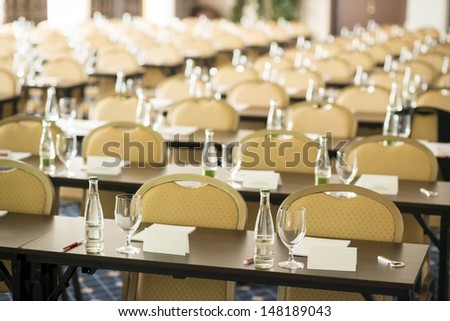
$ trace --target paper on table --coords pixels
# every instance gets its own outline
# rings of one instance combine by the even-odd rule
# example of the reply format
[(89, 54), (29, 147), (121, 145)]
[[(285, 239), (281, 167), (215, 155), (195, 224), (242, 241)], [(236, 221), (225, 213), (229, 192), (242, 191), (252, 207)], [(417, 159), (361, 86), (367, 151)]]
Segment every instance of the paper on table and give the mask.
[(176, 136), (174, 135), (187, 136), (191, 134), (192, 134), (198, 130), (198, 127), (190, 126), (172, 126), (168, 127), (164, 126), (166, 127), (161, 127), (158, 131), (161, 135), (165, 135)]
[(149, 227), (146, 228), (140, 232), (132, 236), (132, 241), (144, 242), (144, 236), (150, 228), (159, 228), (173, 230), (179, 230), (183, 231), (188, 234), (193, 233), (191, 232), (195, 231), (196, 227), (186, 226), (171, 225), (161, 224), (154, 223)]
[(324, 270), (347, 271), (356, 271), (357, 259), (357, 248), (353, 247), (320, 246), (315, 245), (310, 247), (309, 252), (307, 263), (307, 268), (310, 269)]
[(305, 237), (299, 245), (299, 246), (294, 249), (293, 253), (297, 256), (308, 256), (310, 246), (315, 246), (346, 247), (350, 244), (350, 240), (331, 239), (321, 238), (309, 237)]
[(249, 108), (249, 104), (245, 103), (236, 103), (232, 105), (235, 110), (238, 111), (242, 111), (248, 108)]
[(369, 189), (374, 191), (380, 194), (387, 195), (398, 195), (398, 176), (388, 175), (375, 175), (363, 174), (355, 183), (355, 185)]
[(13, 152), (9, 150), (0, 150), (0, 159), (3, 158), (15, 160), (21, 160), (30, 157), (32, 154), (29, 152)]
[(450, 157), (450, 143), (431, 142), (424, 140), (419, 140), (422, 144), (426, 146), (436, 157)]
[(154, 224), (146, 229), (143, 238), (143, 251), (148, 252), (168, 254), (179, 255), (184, 255), (189, 253), (189, 234), (196, 229), (194, 227), (176, 226), (172, 225)]
[(121, 172), (123, 162), (117, 159), (111, 157), (95, 156), (87, 156), (87, 170), (88, 174), (101, 175), (119, 175)]
[(240, 170), (236, 176), (235, 179), (236, 182), (242, 182), (242, 188), (252, 188), (254, 189), (267, 188), (271, 190), (276, 190), (281, 183), (281, 178), (279, 173), (273, 171), (267, 170)]
[(0, 210), (0, 217), (5, 215), (9, 212), (5, 210)]

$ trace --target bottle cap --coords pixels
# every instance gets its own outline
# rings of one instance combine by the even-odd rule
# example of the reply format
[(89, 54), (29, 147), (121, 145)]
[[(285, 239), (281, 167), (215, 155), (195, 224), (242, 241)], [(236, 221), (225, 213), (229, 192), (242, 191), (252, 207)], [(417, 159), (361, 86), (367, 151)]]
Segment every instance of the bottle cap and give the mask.
[(98, 177), (96, 176), (89, 176), (88, 180), (90, 181), (93, 180), (98, 180)]
[(266, 188), (264, 189), (260, 189), (260, 192), (269, 193), (270, 191), (270, 190)]

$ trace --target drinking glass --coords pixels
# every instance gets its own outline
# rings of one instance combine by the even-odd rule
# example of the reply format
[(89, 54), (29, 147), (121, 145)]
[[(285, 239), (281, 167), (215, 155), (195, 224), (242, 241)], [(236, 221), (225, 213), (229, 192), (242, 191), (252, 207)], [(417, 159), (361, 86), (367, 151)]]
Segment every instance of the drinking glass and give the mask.
[(76, 104), (76, 98), (70, 97), (61, 97), (58, 102), (59, 108), (60, 116), (65, 122), (65, 130), (67, 133), (70, 129), (72, 125), (73, 120), (75, 119), (77, 115)]
[(291, 116), (290, 109), (286, 108), (282, 108), (275, 106), (271, 106), (268, 114), (266, 128), (269, 130), (291, 130), (292, 128), (292, 121)]
[(281, 207), (278, 212), (277, 219), (277, 224), (278, 234), (282, 242), (289, 249), (289, 257), (287, 261), (278, 262), (279, 267), (290, 269), (300, 269), (304, 267), (303, 263), (294, 260), (293, 251), (301, 242), (304, 238), (306, 233), (306, 209), (302, 207), (291, 209), (288, 207)]
[(346, 154), (342, 151), (337, 151), (336, 167), (336, 171), (342, 183), (346, 184), (348, 185), (355, 177), (358, 171), (357, 157), (357, 153), (354, 151), (351, 158), (346, 157)]
[(137, 194), (120, 194), (116, 196), (115, 205), (115, 211), (114, 211), (116, 223), (120, 229), (126, 233), (126, 245), (118, 248), (115, 250), (120, 253), (131, 254), (135, 254), (140, 252), (140, 249), (135, 247), (131, 246), (131, 237), (138, 228), (142, 218), (141, 205), (141, 197)]
[(404, 108), (403, 110), (398, 113), (397, 112), (398, 117), (397, 128), (397, 135), (401, 137), (407, 138), (410, 136), (411, 130), (411, 108)]
[(221, 166), (229, 172), (229, 177), (227, 181), (231, 186), (236, 187), (241, 187), (236, 181), (236, 177), (239, 171), (241, 163), (241, 159), (240, 157), (241, 149), (240, 151), (241, 145), (238, 143), (233, 143), (228, 145), (226, 144), (222, 144), (222, 151)]
[(56, 137), (56, 153), (58, 157), (63, 164), (65, 168), (65, 173), (67, 177), (72, 177), (75, 175), (69, 170), (72, 159), (76, 156), (77, 152), (77, 140), (76, 135), (69, 134), (65, 133), (59, 133)]

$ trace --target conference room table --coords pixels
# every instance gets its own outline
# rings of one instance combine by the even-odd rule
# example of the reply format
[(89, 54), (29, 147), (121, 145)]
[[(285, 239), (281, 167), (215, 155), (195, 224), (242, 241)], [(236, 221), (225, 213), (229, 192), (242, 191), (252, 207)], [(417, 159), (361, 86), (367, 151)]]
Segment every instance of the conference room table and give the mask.
[[(287, 259), (288, 250), (277, 237), (274, 244), (275, 264), (271, 270), (256, 270), (253, 265), (244, 265), (242, 261), (253, 256), (254, 250), (253, 231), (244, 231), (198, 228), (189, 235), (189, 254), (182, 256), (142, 251), (132, 255), (117, 253), (115, 249), (125, 244), (125, 235), (111, 219), (105, 219), (104, 234), (105, 245), (103, 253), (99, 255), (86, 254), (84, 246), (78, 246), (65, 252), (61, 248), (84, 237), (84, 219), (80, 217), (50, 216), (10, 213), (0, 217), (0, 236), (5, 231), (14, 232), (17, 237), (15, 244), (8, 246), (14, 260), (13, 279), (13, 300), (56, 300), (77, 267), (81, 267), (84, 273), (95, 273), (95, 269), (109, 269), (123, 271), (162, 274), (179, 278), (192, 277), (252, 283), (303, 287), (321, 289), (357, 292), (369, 295), (378, 294), (395, 296), (399, 300), (413, 300), (415, 287), (420, 278), (421, 268), (428, 252), (428, 245), (351, 240), (350, 247), (357, 247), (357, 264), (356, 271), (340, 271), (311, 269), (306, 266), (307, 260), (304, 256), (296, 259), (305, 263), (305, 268), (293, 271), (278, 267), (277, 262)], [(405, 268), (395, 269), (377, 261), (378, 254), (405, 262)], [(55, 270), (60, 266), (67, 267), (61, 279), (57, 280)], [(0, 257), (4, 256), (5, 243), (10, 241), (0, 237)], [(134, 246), (142, 248), (142, 242), (133, 242)], [(141, 223), (140, 230), (149, 225)], [(40, 230), (40, 234), (27, 234)]]
[[(438, 300), (448, 300), (450, 232), (450, 182), (436, 181), (424, 181), (398, 180), (398, 195), (387, 195), (399, 208), (403, 212), (413, 214), (426, 233), (439, 250), (439, 279)], [(201, 167), (190, 165), (183, 166), (175, 164), (169, 164), (164, 167), (141, 167), (134, 165), (124, 167), (119, 175), (99, 175), (99, 189), (104, 190), (133, 193), (137, 191), (142, 184), (151, 179), (163, 175), (185, 173), (201, 173)], [(304, 187), (315, 184), (313, 174), (289, 173), (280, 173), (282, 184), (275, 190), (271, 190), (271, 203), (278, 205), (292, 193)], [(50, 177), (55, 187), (64, 187), (87, 188), (88, 184), (87, 180), (89, 176), (83, 158), (77, 157), (72, 164), (71, 169), (74, 177), (67, 177), (61, 164), (58, 163), (56, 174)], [(259, 190), (235, 187), (247, 201), (259, 201)], [(439, 237), (430, 229), (422, 216), (439, 216), (440, 222)], [(226, 181), (230, 175), (226, 169), (219, 168), (216, 175), (217, 178)], [(428, 197), (419, 191), (422, 187), (439, 193), (439, 197)], [(37, 167), (39, 162), (38, 157), (32, 156), (23, 160)]]

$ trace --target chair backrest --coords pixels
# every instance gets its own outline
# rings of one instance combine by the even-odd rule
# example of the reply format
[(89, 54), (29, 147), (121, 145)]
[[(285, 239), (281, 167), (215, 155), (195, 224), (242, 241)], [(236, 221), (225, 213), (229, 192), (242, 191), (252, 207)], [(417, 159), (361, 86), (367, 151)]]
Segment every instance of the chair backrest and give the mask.
[(118, 157), (122, 160), (127, 160), (131, 162), (144, 165), (161, 166), (165, 165), (167, 160), (167, 154), (166, 145), (161, 136), (150, 128), (134, 122), (110, 122), (93, 130), (83, 139), (82, 146), (82, 155), (85, 159), (89, 156), (114, 156)]
[[(247, 208), (245, 202), (240, 193), (224, 182), (216, 179), (195, 174), (175, 174), (155, 178), (142, 185), (137, 192), (142, 197), (142, 221), (155, 223), (226, 229), (243, 230), (247, 219)], [(176, 279), (170, 276), (166, 276), (132, 273), (126, 289), (128, 299), (145, 300), (216, 300), (234, 299), (234, 282), (219, 281), (190, 278)]]
[(434, 107), (442, 109), (450, 112), (450, 88), (437, 88), (435, 89), (431, 89), (426, 91), (420, 95), (417, 99), (417, 106), (422, 107)]
[(446, 110), (434, 107), (415, 107), (413, 111), (411, 123), (411, 133), (410, 137), (416, 139), (423, 139), (436, 142), (450, 142), (450, 133), (448, 129), (448, 124), (450, 124), (450, 110)]
[(159, 66), (172, 66), (180, 64), (183, 62), (183, 57), (181, 53), (178, 49), (171, 45), (164, 45), (152, 44), (154, 45), (144, 47), (143, 52), (145, 59), (146, 64), (154, 65)]
[(314, 172), (316, 158), (319, 145), (318, 141), (313, 141), (304, 135), (293, 131), (279, 130), (259, 130), (241, 139), (241, 168), (253, 170), (273, 170), (281, 172), (289, 172), (312, 173)]
[(361, 51), (355, 51), (344, 50), (337, 52), (334, 57), (337, 58), (342, 59), (346, 61), (355, 69), (359, 66), (363, 66), (362, 67), (364, 71), (369, 72), (373, 70), (376, 65), (375, 61), (369, 53)]
[(233, 106), (246, 105), (249, 107), (263, 107), (269, 109), (271, 99), (276, 99), (278, 102), (280, 107), (286, 107), (289, 103), (289, 97), (283, 88), (277, 84), (261, 80), (252, 80), (250, 81), (241, 82), (229, 89), (226, 100)]
[(168, 116), (171, 125), (190, 126), (195, 126), (201, 129), (211, 128), (218, 130), (230, 130), (234, 131), (238, 129), (239, 125), (239, 115), (233, 107), (224, 101), (219, 101), (212, 98), (191, 98), (177, 103), (172, 106)]
[(284, 88), (286, 92), (292, 97), (305, 97), (306, 95), (310, 80), (314, 80), (316, 88), (320, 88), (324, 87), (322, 76), (318, 73), (308, 69), (304, 68), (287, 68), (278, 71), (277, 76), (277, 83)]
[(444, 74), (438, 77), (435, 82), (435, 86), (439, 88), (446, 87), (446, 88), (450, 88), (450, 73), (446, 73), (448, 74)]
[(400, 66), (399, 67), (400, 70), (404, 70), (407, 66), (411, 68), (411, 74), (414, 75), (420, 75), (420, 80), (426, 83), (427, 84), (433, 84), (433, 83), (436, 78), (439, 72), (435, 70), (431, 64), (425, 61), (421, 60), (413, 60)]
[(438, 172), (438, 164), (436, 158), (428, 148), (414, 139), (394, 136), (387, 136), (377, 135), (363, 138), (352, 142), (346, 147), (346, 151), (349, 157), (355, 152), (357, 152), (358, 162), (358, 175), (363, 174), (396, 175), (401, 179), (422, 180), (436, 180)]
[(316, 101), (309, 102), (301, 102), (289, 106), (292, 123), (292, 130), (305, 134), (312, 133), (324, 135), (328, 132), (331, 132), (334, 137), (343, 138), (351, 138), (355, 137), (358, 125), (356, 117), (352, 111), (339, 105), (329, 103)]
[(22, 162), (8, 159), (0, 159), (0, 209), (12, 212), (35, 214), (43, 214), (48, 215), (52, 214), (55, 197), (55, 193), (53, 185), (48, 177), (35, 167)]
[(96, 70), (101, 71), (116, 72), (121, 71), (125, 73), (131, 73), (135, 72), (139, 69), (139, 65), (136, 57), (125, 49), (123, 48), (116, 47), (108, 50), (101, 50), (98, 55), (96, 63)]
[(343, 89), (336, 98), (336, 104), (340, 105), (355, 111), (356, 112), (367, 112), (372, 113), (385, 114), (389, 101), (390, 91), (384, 88), (375, 86), (350, 86)]
[(211, 41), (204, 39), (196, 38), (189, 36), (186, 37), (182, 37), (179, 41), (177, 41), (176, 45), (184, 57), (201, 58), (207, 58), (212, 57), (217, 53)]
[[(364, 240), (388, 242), (401, 242), (404, 227), (402, 217), (400, 212), (393, 202), (379, 194), (370, 190), (352, 185), (334, 184), (324, 184), (304, 188), (288, 196), (282, 203), (280, 207), (288, 207), (292, 209), (302, 207), (306, 208), (307, 236), (357, 240)], [(310, 301), (321, 300), (363, 300), (362, 294), (289, 287), (279, 287), (277, 297), (281, 300), (306, 300)], [(356, 193), (355, 197), (347, 198), (337, 198), (334, 193), (342, 191)]]
[[(11, 150), (17, 152), (29, 152), (35, 155), (39, 155), (39, 149), (42, 130), (42, 117), (19, 115), (8, 117), (0, 121), (0, 149)], [(56, 135), (64, 131), (52, 122), (51, 126), (53, 141), (56, 142)]]
[(348, 62), (342, 59), (338, 58), (332, 58), (328, 59), (324, 59), (318, 60), (313, 62), (311, 69), (321, 74), (323, 78), (326, 83), (352, 83), (353, 81), (355, 70)]
[(294, 64), (292, 60), (283, 57), (279, 58), (281, 57), (274, 58), (268, 55), (263, 55), (265, 56), (260, 56), (254, 63), (253, 68), (258, 72), (260, 76), (264, 76), (263, 75), (268, 65), (270, 65), (270, 69), (271, 71), (276, 73), (277, 72), (281, 69), (289, 68), (294, 66)]
[(159, 98), (170, 99), (174, 101), (178, 101), (186, 99), (190, 97), (189, 90), (190, 87), (189, 82), (183, 75), (176, 75), (167, 78), (163, 80), (156, 86), (155, 91), (155, 97)]
[(375, 71), (370, 74), (367, 80), (368, 85), (373, 85), (379, 87), (385, 88), (387, 90), (391, 90), (392, 86), (392, 83), (395, 82), (399, 85), (403, 84), (404, 72), (398, 71), (397, 72), (393, 71), (388, 72), (380, 71)]
[(260, 79), (258, 73), (254, 70), (250, 68), (246, 68), (243, 66), (236, 66), (227, 65), (218, 69), (217, 73), (211, 80), (212, 85), (214, 89), (222, 93), (226, 93), (231, 88), (237, 84), (241, 82)]
[(60, 80), (65, 81), (74, 81), (76, 82), (86, 80), (86, 75), (83, 66), (75, 60), (71, 58), (57, 58), (57, 59), (46, 61), (40, 74), (41, 76), (50, 77), (56, 77)]
[(134, 122), (136, 119), (136, 111), (138, 103), (138, 97), (135, 95), (113, 94), (101, 97), (95, 102), (94, 109), (90, 115), (93, 120), (118, 121), (127, 121)]
[(16, 77), (13, 73), (6, 69), (0, 68), (0, 95), (11, 96), (17, 94), (17, 81)]

